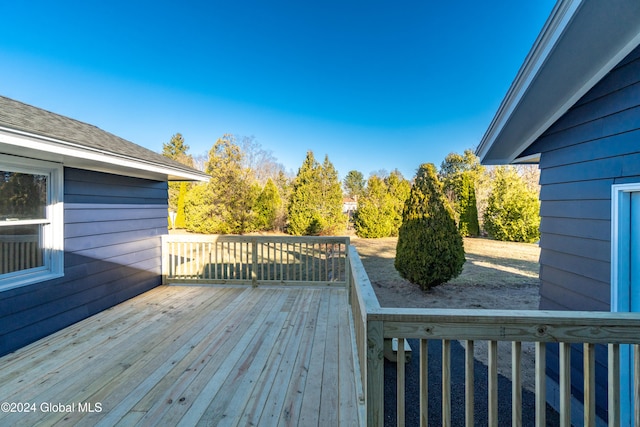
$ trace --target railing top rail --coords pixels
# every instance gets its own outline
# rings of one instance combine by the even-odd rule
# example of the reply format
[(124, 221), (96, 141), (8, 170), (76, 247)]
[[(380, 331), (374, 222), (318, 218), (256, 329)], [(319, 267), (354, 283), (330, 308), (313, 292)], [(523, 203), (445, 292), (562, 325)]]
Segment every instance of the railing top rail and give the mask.
[(350, 245), (348, 251), (352, 271), (352, 275), (355, 286), (355, 291), (358, 297), (360, 304), (365, 312), (374, 311), (378, 310), (381, 308), (374, 290), (355, 247)]
[(369, 311), (372, 320), (411, 321), (446, 320), (459, 323), (480, 322), (491, 322), (530, 323), (534, 321), (549, 323), (559, 323), (592, 324), (596, 326), (617, 325), (622, 322), (631, 326), (640, 326), (640, 313), (634, 312), (575, 311), (533, 310), (454, 309), (432, 308), (401, 308), (382, 307)]
[(390, 337), (404, 337), (434, 339), (458, 339), (555, 342), (600, 343), (604, 344), (613, 343), (621, 344), (640, 343), (640, 313), (583, 312), (522, 310), (491, 310), (479, 309), (475, 310), (459, 309), (381, 308), (368, 311), (367, 318), (372, 321), (379, 320), (385, 323), (384, 335)]
[(349, 236), (286, 236), (282, 235), (272, 236), (250, 235), (202, 235), (180, 234), (173, 234), (171, 235), (162, 235), (163, 240), (167, 242), (249, 242), (286, 243), (299, 243), (344, 244), (348, 245), (350, 241)]

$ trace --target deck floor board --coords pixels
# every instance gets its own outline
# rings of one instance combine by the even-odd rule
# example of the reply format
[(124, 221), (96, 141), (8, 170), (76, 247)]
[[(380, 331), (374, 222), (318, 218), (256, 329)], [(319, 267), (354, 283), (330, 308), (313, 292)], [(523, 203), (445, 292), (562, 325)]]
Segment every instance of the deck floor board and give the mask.
[[(340, 288), (201, 286), (162, 286), (0, 358), (0, 394), (5, 402), (35, 403), (37, 411), (29, 413), (0, 413), (1, 425), (206, 425), (316, 425), (321, 424), (362, 425), (362, 410), (357, 395), (359, 376), (354, 370), (354, 357), (346, 291)], [(74, 405), (73, 412), (44, 412), (41, 404)], [(100, 403), (100, 412), (83, 412), (79, 405), (88, 403), (94, 408)]]

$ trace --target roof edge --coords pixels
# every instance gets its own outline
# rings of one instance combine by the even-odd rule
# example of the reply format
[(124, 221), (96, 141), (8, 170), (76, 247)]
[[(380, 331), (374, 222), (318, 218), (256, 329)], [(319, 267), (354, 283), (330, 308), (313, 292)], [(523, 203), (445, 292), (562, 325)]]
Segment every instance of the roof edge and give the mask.
[(3, 137), (0, 143), (15, 148), (6, 150), (11, 154), (38, 158), (42, 158), (44, 152), (55, 161), (62, 163), (66, 166), (75, 167), (122, 175), (127, 175), (145, 178), (158, 179), (163, 176), (165, 180), (174, 181), (208, 181), (210, 176), (195, 169), (176, 163), (175, 167), (163, 164), (89, 147), (71, 142), (6, 127), (0, 125), (0, 133)]
[[(501, 131), (528, 89), (531, 82), (535, 76), (543, 66), (553, 47), (562, 34), (583, 0), (562, 0), (557, 2), (521, 66), (476, 150), (476, 155), (483, 161), (489, 150), (499, 135)], [(517, 156), (515, 155), (507, 161), (510, 163)], [(495, 161), (504, 162), (505, 159), (496, 159)]]
[(560, 0), (555, 6), (505, 96), (477, 148), (476, 152), (483, 164), (496, 164), (518, 162), (518, 157), (622, 60), (640, 44), (640, 4), (635, 0), (621, 0), (613, 4), (591, 0)]

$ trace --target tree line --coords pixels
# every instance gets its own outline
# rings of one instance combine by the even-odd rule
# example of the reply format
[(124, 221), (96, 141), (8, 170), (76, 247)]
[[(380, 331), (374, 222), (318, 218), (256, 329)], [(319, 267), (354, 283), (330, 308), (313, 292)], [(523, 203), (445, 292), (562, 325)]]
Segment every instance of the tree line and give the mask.
[[(465, 150), (463, 154), (449, 153), (441, 164), (439, 171), (434, 168), (434, 189), (442, 193), (451, 209), (460, 234), (464, 237), (486, 235), (498, 240), (532, 242), (539, 239), (539, 202), (538, 171), (536, 166), (501, 166), (488, 168), (480, 164), (479, 160), (471, 150)], [(366, 182), (359, 171), (350, 171), (344, 181), (345, 193), (358, 201), (353, 218), (355, 233), (361, 237), (382, 237), (397, 236), (402, 222), (402, 215), (411, 189), (415, 184), (417, 176), (409, 183), (397, 170), (384, 178), (374, 173)]]
[[(269, 151), (263, 149), (253, 138), (224, 135), (216, 141), (205, 157), (195, 158), (188, 153), (189, 148), (179, 132), (163, 145), (163, 154), (184, 164), (202, 169), (212, 177), (208, 183), (169, 183), (169, 206), (176, 213), (175, 226), (199, 233), (245, 233), (257, 231), (275, 231), (298, 235), (332, 235), (344, 233), (349, 221), (358, 236), (365, 238), (398, 236), (409, 197), (418, 175), (409, 181), (398, 170), (373, 172), (366, 181), (361, 171), (349, 171), (342, 182), (327, 155), (320, 164), (312, 151), (308, 152), (296, 175), (288, 174)], [(487, 235), (498, 240), (533, 242), (539, 238), (538, 176), (536, 167), (515, 166), (485, 167), (470, 149), (461, 154), (451, 152), (442, 162), (439, 170), (434, 168), (435, 186), (442, 194), (453, 215), (453, 219), (461, 236)], [(358, 205), (350, 219), (343, 212), (343, 197), (351, 198)]]
[(296, 176), (290, 176), (269, 151), (263, 149), (253, 138), (224, 135), (215, 142), (205, 158), (194, 158), (188, 152), (189, 148), (181, 134), (177, 133), (168, 142), (163, 144), (163, 155), (193, 167), (197, 165), (211, 177), (207, 183), (169, 183), (169, 208), (176, 213), (174, 226), (193, 232), (213, 234), (240, 234), (258, 231), (285, 231), (294, 235), (341, 234), (346, 226), (346, 215), (342, 213), (343, 195), (337, 171), (326, 155), (322, 164), (316, 160), (312, 151), (308, 152)]

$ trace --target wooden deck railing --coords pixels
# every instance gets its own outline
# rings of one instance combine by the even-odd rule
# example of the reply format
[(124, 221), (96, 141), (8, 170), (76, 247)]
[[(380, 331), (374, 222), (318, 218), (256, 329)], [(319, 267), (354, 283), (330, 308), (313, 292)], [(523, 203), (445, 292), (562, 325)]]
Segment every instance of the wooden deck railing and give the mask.
[[(571, 426), (571, 344), (580, 343), (584, 346), (584, 377), (583, 419), (584, 425), (596, 425), (595, 384), (595, 344), (608, 345), (608, 424), (615, 426), (620, 425), (621, 415), (620, 402), (621, 378), (631, 384), (635, 394), (635, 410), (630, 419), (640, 427), (640, 313), (466, 310), (381, 308), (355, 249), (349, 247), (352, 285), (350, 290), (358, 354), (365, 393), (368, 426), (383, 426), (384, 417), (384, 375), (383, 348), (385, 339), (398, 338), (397, 373), (397, 425), (402, 426), (405, 421), (405, 361), (403, 340), (411, 338), (419, 340), (420, 391), (420, 425), (427, 426), (428, 394), (441, 393), (442, 416), (441, 425), (451, 426), (451, 340), (465, 340), (465, 425), (474, 426), (474, 343), (479, 340), (488, 341), (488, 424), (498, 426), (498, 385), (497, 376), (498, 342), (510, 342), (512, 350), (512, 426), (522, 425), (522, 407), (521, 362), (523, 342), (535, 342), (535, 426), (546, 426), (546, 346), (550, 343), (559, 343), (560, 425)], [(442, 390), (428, 390), (428, 340), (440, 340), (442, 344)], [(635, 376), (620, 366), (620, 354), (624, 344), (630, 344)], [(507, 425), (501, 413), (500, 425)], [(455, 425), (461, 425), (462, 420), (453, 420)]]
[[(607, 369), (608, 423), (616, 427), (630, 413), (621, 413), (620, 399), (622, 384), (630, 385), (635, 397), (635, 408), (630, 421), (640, 427), (640, 313), (417, 309), (382, 308), (379, 303), (357, 252), (345, 237), (233, 236), (204, 236), (172, 235), (163, 237), (163, 278), (165, 282), (263, 284), (335, 285), (348, 287), (361, 377), (367, 409), (366, 418), (368, 426), (382, 426), (384, 422), (384, 339), (398, 338), (397, 389), (397, 426), (405, 423), (405, 363), (403, 340), (419, 339), (420, 383), (419, 387), (420, 421), (422, 426), (427, 426), (429, 393), (439, 393), (442, 409), (441, 425), (460, 425), (463, 420), (452, 420), (451, 381), (451, 343), (455, 340), (465, 343), (465, 377), (464, 424), (471, 426), (475, 423), (474, 368), (474, 349), (478, 341), (487, 341), (488, 355), (487, 412), (489, 426), (505, 425), (505, 414), (498, 414), (498, 352), (503, 350), (497, 343), (508, 342), (511, 348), (512, 412), (510, 417), (514, 426), (523, 425), (522, 409), (522, 343), (535, 343), (535, 426), (546, 426), (546, 368), (547, 346), (558, 344), (560, 425), (571, 426), (572, 402), (571, 370), (577, 368), (571, 361), (572, 346), (581, 345), (583, 356), (583, 396), (580, 400), (584, 425), (596, 425), (596, 363), (596, 344), (608, 347)], [(428, 390), (428, 343), (431, 339), (442, 342), (442, 390)], [(621, 367), (621, 352), (630, 354), (633, 367)]]
[(218, 235), (205, 236), (195, 235), (166, 235), (162, 237), (163, 269), (163, 282), (192, 282), (227, 284), (251, 284), (255, 286), (263, 284), (331, 285), (345, 286), (350, 283), (347, 250), (349, 243), (349, 237), (244, 236)]

